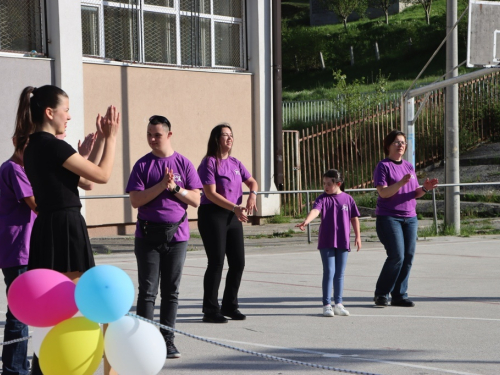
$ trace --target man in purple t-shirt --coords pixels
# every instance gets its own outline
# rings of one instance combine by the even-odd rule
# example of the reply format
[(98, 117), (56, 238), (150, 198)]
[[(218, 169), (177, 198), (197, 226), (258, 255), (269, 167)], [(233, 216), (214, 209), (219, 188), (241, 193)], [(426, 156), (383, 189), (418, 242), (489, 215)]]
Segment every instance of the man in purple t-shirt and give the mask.
[[(30, 239), (33, 223), (36, 216), (35, 212), (36, 206), (32, 189), (23, 167), (23, 149), (21, 148), (7, 161), (0, 166), (0, 244), (0, 267), (4, 276), (7, 291), (16, 277), (27, 271)], [(2, 373), (27, 375), (29, 371), (29, 363), (27, 359), (27, 340), (3, 346), (2, 351)], [(29, 337), (28, 326), (18, 320), (7, 306), (6, 321), (4, 332), (4, 341), (9, 341)]]
[[(185, 216), (187, 206), (198, 207), (200, 203), (200, 190), (202, 186), (196, 170), (191, 162), (172, 148), (171, 141), (172, 134), (170, 122), (164, 116), (155, 116), (150, 117), (147, 129), (147, 139), (152, 152), (147, 154), (137, 161), (132, 170), (126, 190), (130, 195), (131, 205), (138, 210), (138, 219), (135, 235), (135, 253), (137, 261), (139, 289), (137, 305), (137, 315), (154, 320), (154, 307), (160, 281), (161, 286), (160, 324), (174, 328), (177, 314), (179, 287), (189, 239), (189, 226)], [(143, 231), (139, 221), (146, 222), (150, 225), (180, 223), (170, 242), (149, 238)], [(174, 333), (161, 328), (167, 347), (167, 358), (179, 358), (181, 355), (174, 344)]]

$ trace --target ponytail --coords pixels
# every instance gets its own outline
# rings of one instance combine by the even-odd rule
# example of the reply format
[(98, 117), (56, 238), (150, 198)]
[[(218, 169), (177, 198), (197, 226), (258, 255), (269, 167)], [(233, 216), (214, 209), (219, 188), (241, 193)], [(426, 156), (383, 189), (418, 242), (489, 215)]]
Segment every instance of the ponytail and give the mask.
[(51, 108), (55, 109), (60, 103), (60, 96), (69, 97), (63, 90), (56, 86), (50, 85), (46, 85), (39, 88), (28, 86), (23, 90), (19, 99), (19, 103), (16, 118), (16, 124), (13, 139), (15, 147), (15, 151), (19, 151), (23, 150), (29, 138), (29, 135), (35, 132), (37, 126), (41, 126), (44, 121), (44, 115), (46, 108)]

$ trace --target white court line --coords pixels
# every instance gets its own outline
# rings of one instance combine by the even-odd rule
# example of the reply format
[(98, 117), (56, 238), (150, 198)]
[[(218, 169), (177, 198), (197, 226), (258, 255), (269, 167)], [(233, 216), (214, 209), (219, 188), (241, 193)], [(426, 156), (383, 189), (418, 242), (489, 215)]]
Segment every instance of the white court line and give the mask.
[(396, 366), (407, 367), (427, 370), (458, 375), (481, 375), (481, 374), (458, 371), (445, 369), (434, 367), (410, 364), (408, 363), (367, 358), (360, 357), (357, 355), (349, 355), (328, 353), (319, 351), (310, 350), (276, 346), (270, 345), (247, 342), (230, 340), (217, 338), (209, 338), (213, 341), (222, 341), (242, 345), (246, 345), (264, 348), (277, 349), (300, 353), (315, 354), (328, 358), (348, 358), (368, 362), (388, 364)]
[(485, 318), (463, 317), (459, 317), (437, 316), (426, 316), (404, 315), (375, 315), (355, 314), (350, 314), (350, 316), (357, 317), (374, 317), (381, 318), (379, 317), (402, 318), (412, 318), (433, 319), (462, 320), (485, 321), (489, 321), (500, 322), (500, 319), (490, 318)]

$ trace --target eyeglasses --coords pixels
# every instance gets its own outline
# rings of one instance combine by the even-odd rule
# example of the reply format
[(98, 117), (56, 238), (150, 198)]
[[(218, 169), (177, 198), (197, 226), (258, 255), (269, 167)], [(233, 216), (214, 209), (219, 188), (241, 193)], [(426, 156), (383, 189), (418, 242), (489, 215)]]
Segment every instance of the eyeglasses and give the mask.
[(154, 115), (149, 118), (149, 123), (153, 125), (164, 124), (165, 124), (168, 126), (169, 130), (171, 129), (171, 125), (169, 121), (166, 117), (158, 115)]
[(392, 143), (396, 146), (406, 146), (407, 144), (407, 142), (403, 141), (397, 141)]
[(222, 133), (221, 136), (223, 137), (227, 137), (234, 138), (233, 134), (226, 133)]

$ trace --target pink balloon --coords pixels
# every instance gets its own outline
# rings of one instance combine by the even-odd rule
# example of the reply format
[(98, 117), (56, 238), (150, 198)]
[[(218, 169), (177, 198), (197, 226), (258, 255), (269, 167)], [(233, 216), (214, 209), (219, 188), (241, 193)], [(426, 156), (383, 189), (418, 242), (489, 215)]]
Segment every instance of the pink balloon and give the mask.
[(26, 272), (17, 277), (10, 286), (8, 294), (8, 306), (15, 317), (23, 323), (36, 327), (48, 327), (53, 326), (71, 317), (77, 313), (78, 309), (74, 298), (75, 284), (66, 276), (56, 271), (48, 269), (35, 269)]

